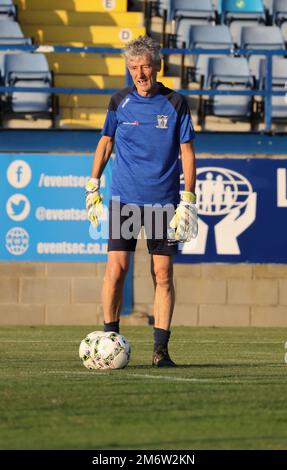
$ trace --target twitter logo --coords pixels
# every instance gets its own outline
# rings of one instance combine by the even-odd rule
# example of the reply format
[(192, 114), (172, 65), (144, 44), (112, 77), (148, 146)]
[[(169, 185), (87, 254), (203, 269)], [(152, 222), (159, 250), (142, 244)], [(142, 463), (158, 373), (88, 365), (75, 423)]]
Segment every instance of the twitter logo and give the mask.
[(27, 218), (30, 212), (30, 203), (26, 196), (25, 196), (21, 194), (13, 194), (7, 201), (6, 206), (6, 210), (9, 217), (11, 219), (15, 221), (22, 221)]

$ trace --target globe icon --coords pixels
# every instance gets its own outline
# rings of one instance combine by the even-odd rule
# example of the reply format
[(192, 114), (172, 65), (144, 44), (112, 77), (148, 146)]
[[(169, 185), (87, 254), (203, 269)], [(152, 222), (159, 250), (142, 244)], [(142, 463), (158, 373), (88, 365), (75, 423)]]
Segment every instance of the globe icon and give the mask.
[(29, 246), (29, 236), (27, 232), (23, 228), (19, 227), (14, 227), (7, 232), (6, 237), (6, 245), (5, 243), (6, 248), (11, 254), (16, 256), (24, 254), (27, 250)]
[(252, 186), (248, 180), (238, 172), (226, 168), (218, 167), (203, 167), (198, 169), (197, 174), (197, 181), (196, 188), (198, 212), (199, 215), (216, 216), (227, 215), (233, 208), (243, 208), (247, 203), (249, 195), (253, 192)]

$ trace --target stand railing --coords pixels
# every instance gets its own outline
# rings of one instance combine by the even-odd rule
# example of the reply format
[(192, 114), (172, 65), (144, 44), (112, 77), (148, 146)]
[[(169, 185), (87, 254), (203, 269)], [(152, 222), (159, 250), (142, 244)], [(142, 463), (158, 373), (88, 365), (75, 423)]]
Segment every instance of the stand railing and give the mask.
[[(264, 98), (264, 113), (265, 132), (270, 132), (272, 127), (272, 96), (286, 96), (287, 89), (281, 91), (272, 89), (272, 60), (273, 56), (287, 56), (287, 50), (237, 49), (210, 49), (164, 48), (160, 51), (164, 55), (182, 55), (183, 57), (191, 55), (220, 55), (245, 56), (256, 55), (265, 56), (266, 64), (266, 73), (265, 88), (262, 90), (257, 89), (249, 90), (244, 89), (240, 90), (224, 90), (206, 89), (192, 90), (185, 88), (177, 89), (178, 92), (185, 95), (205, 96), (226, 95), (259, 96)], [(10, 45), (0, 45), (0, 51), (21, 51), (41, 53), (75, 53), (114, 54), (120, 54), (124, 51), (120, 48), (85, 46), (87, 47), (53, 46), (38, 46), (34, 45), (28, 46)], [(84, 88), (76, 87), (72, 88), (60, 87), (44, 88), (0, 86), (0, 94), (18, 92), (48, 93), (55, 94), (73, 94), (110, 95), (118, 90), (114, 88), (105, 89), (93, 88)], [(130, 84), (130, 76), (127, 69), (126, 78), (126, 83)], [(184, 59), (181, 64), (184, 66)]]

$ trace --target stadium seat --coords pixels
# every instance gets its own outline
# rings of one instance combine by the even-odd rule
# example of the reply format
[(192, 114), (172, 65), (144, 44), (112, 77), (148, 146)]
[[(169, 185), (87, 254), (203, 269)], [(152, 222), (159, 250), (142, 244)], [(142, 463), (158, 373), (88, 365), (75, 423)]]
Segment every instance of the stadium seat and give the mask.
[(14, 4), (12, 0), (0, 0), (0, 19), (10, 19), (15, 20), (16, 18), (16, 9)]
[[(206, 84), (207, 88), (215, 90), (249, 90), (254, 88), (254, 80), (250, 73), (247, 60), (244, 58), (225, 57), (221, 58), (212, 58), (209, 60)], [(199, 124), (204, 126), (205, 116), (210, 114), (222, 117), (239, 118), (245, 120), (251, 120), (253, 126), (254, 117), (253, 114), (253, 96), (216, 95), (211, 97), (206, 101), (200, 100), (198, 120)]]
[(273, 12), (273, 4), (274, 0), (263, 0), (263, 4), (268, 15), (271, 17)]
[[(277, 57), (273, 57), (272, 72), (272, 90), (282, 91), (286, 90), (287, 64), (287, 59)], [(287, 103), (283, 96), (272, 96), (272, 119), (287, 119)], [(264, 91), (266, 82), (266, 61), (261, 59), (260, 66), (260, 79), (259, 88)], [(264, 104), (263, 107), (264, 110)]]
[(31, 45), (32, 43), (31, 38), (24, 37), (23, 33), (18, 23), (14, 21), (6, 20), (0, 20), (1, 21), (0, 34), (0, 45)]
[(281, 26), (281, 24), (287, 21), (287, 4), (286, 0), (274, 0), (273, 9), (273, 23), (279, 25), (277, 26)]
[[(5, 56), (5, 52), (1, 51), (0, 52), (0, 83), (1, 87), (3, 85), (4, 73), (4, 64)], [(1, 96), (0, 99), (1, 101)]]
[[(53, 84), (52, 73), (51, 75), (45, 55), (36, 53), (20, 53), (18, 54), (9, 54), (5, 56), (4, 67), (4, 85), (8, 87), (17, 87), (50, 88)], [(5, 116), (30, 115), (34, 117), (47, 116), (54, 120), (57, 110), (55, 100), (50, 93), (41, 92), (37, 93), (29, 92), (15, 92), (6, 94), (3, 100), (3, 109)]]
[(200, 0), (200, 2), (197, 0), (172, 0), (171, 5), (171, 18), (177, 20), (184, 18), (188, 18), (191, 20), (191, 24), (196, 24), (204, 22), (216, 22), (216, 17), (215, 12), (212, 6), (211, 0)]
[[(269, 49), (267, 50), (285, 49), (283, 38), (279, 27), (275, 26), (258, 26), (256, 27), (243, 27), (241, 33), (241, 47), (245, 49)], [(257, 55), (249, 55), (249, 67), (253, 75), (258, 81), (259, 77), (259, 68), (261, 59), (265, 56)]]
[(166, 11), (166, 18), (169, 22), (171, 19), (171, 0), (158, 0), (157, 4), (157, 12), (159, 16), (163, 17), (165, 14)]
[(221, 17), (224, 24), (228, 25), (230, 29), (231, 35), (235, 44), (239, 45), (241, 33), (241, 27), (246, 26), (264, 24), (266, 23), (266, 17), (264, 8), (261, 0), (235, 1), (237, 0), (222, 0), (222, 13)]
[[(229, 30), (226, 25), (211, 26), (201, 25), (190, 27), (189, 44), (189, 48), (225, 49), (231, 49), (233, 45)], [(206, 77), (208, 62), (211, 57), (219, 57), (219, 55), (199, 55), (194, 57), (195, 67), (188, 69), (188, 80), (194, 80), (203, 84), (203, 77)]]
[[(192, 4), (183, 0), (177, 1), (179, 2), (173, 4), (180, 6), (185, 4), (189, 6), (185, 9), (172, 9), (172, 18), (175, 22), (174, 31), (175, 29), (175, 35), (170, 35), (168, 45), (171, 47), (183, 47), (184, 43), (187, 46), (189, 42), (190, 27), (197, 25), (214, 25), (216, 20), (215, 12), (212, 8), (210, 0), (204, 1), (200, 10), (199, 8), (198, 1), (191, 0)], [(194, 6), (197, 5), (197, 8)]]
[(223, 15), (230, 14), (240, 15), (245, 14), (251, 14), (260, 13), (264, 11), (264, 6), (261, 0), (218, 0), (218, 13)]

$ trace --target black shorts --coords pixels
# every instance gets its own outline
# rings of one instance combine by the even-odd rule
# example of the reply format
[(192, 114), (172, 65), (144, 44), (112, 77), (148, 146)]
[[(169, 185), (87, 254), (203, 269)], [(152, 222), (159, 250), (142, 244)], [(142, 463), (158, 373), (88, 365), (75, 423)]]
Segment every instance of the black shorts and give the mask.
[(145, 236), (149, 253), (169, 256), (177, 254), (178, 242), (176, 241), (167, 240), (167, 228), (175, 210), (175, 206), (171, 205), (163, 207), (159, 206), (139, 206), (132, 204), (127, 204), (121, 203), (114, 199), (109, 202), (109, 230), (108, 251), (122, 251), (135, 252), (137, 241), (142, 225), (145, 229)]

